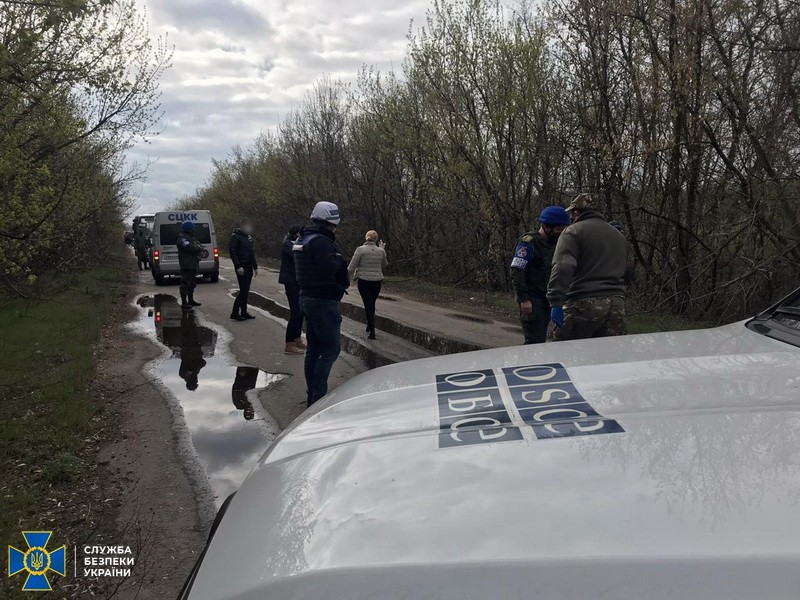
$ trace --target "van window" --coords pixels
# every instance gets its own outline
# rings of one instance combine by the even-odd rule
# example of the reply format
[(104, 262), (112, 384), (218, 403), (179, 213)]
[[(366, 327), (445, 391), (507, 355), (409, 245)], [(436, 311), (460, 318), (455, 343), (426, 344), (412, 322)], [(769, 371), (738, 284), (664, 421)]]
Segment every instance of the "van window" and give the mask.
[[(176, 245), (178, 236), (182, 230), (182, 223), (173, 223), (171, 224), (162, 224), (160, 227), (160, 244), (165, 245)], [(195, 238), (202, 244), (211, 244), (210, 227), (208, 223), (196, 223), (194, 231)]]

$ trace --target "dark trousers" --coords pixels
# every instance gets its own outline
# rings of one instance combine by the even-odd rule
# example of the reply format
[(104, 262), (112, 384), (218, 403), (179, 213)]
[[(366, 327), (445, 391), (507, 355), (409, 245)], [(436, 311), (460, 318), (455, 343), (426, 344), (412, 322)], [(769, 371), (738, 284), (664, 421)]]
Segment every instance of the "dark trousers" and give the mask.
[(248, 300), (249, 293), (253, 276), (253, 271), (252, 267), (244, 267), (244, 275), (239, 275), (237, 272), (237, 279), (239, 287), (239, 292), (234, 302), (232, 314), (235, 315), (242, 315), (247, 314)]
[(545, 343), (547, 340), (547, 332), (550, 319), (550, 312), (551, 308), (546, 299), (532, 299), (533, 311), (531, 315), (521, 315), (522, 327), (526, 345), (531, 344)]
[(341, 350), (341, 328), (342, 318), (339, 302), (335, 300), (326, 300), (303, 296), (300, 299), (301, 310), (306, 322), (307, 346), (304, 369), (307, 386), (308, 402), (308, 407), (327, 394), (328, 380), (331, 369)]
[(287, 326), (285, 338), (286, 343), (293, 342), (301, 337), (303, 326), (303, 314), (300, 307), (300, 287), (296, 284), (284, 284), (285, 291), (289, 305), (290, 311), (290, 315)]
[(197, 269), (188, 269), (180, 268), (180, 284), (179, 288), (182, 297), (188, 296), (192, 297), (196, 284)]
[(375, 322), (376, 302), (380, 294), (382, 281), (369, 281), (358, 278), (358, 289), (363, 302), (366, 314), (367, 326), (367, 330), (371, 332), (375, 331)]

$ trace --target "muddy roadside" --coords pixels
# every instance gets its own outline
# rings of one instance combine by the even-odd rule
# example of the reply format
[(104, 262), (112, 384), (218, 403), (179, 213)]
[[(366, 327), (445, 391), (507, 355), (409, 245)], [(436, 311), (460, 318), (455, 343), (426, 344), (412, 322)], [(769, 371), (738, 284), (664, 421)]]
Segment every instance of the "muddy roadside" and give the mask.
[(160, 355), (161, 350), (152, 342), (130, 330), (128, 325), (137, 315), (131, 303), (136, 293), (134, 285), (127, 285), (115, 317), (106, 329), (99, 345), (95, 384), (106, 396), (110, 419), (114, 424), (104, 447), (97, 454), (98, 465), (106, 465), (114, 476), (107, 483), (117, 495), (116, 527), (127, 539), (118, 541), (136, 544), (138, 556), (132, 576), (120, 589), (119, 598), (175, 598), (184, 580), (204, 545), (207, 522), (198, 512), (195, 489), (176, 451), (173, 418), (161, 390), (143, 374), (143, 366)]
[[(149, 340), (133, 332), (128, 325), (136, 315), (132, 302), (137, 292), (136, 283), (132, 277), (120, 286), (113, 317), (106, 323), (94, 351), (95, 365), (90, 391), (100, 409), (93, 419), (91, 437), (87, 438), (81, 455), (82, 473), (53, 491), (52, 505), (42, 510), (69, 550), (67, 576), (54, 582), (55, 596), (62, 598), (96, 597), (145, 600), (175, 598), (205, 542), (204, 520), (198, 513), (193, 485), (176, 453), (172, 417), (162, 393), (143, 373), (143, 366), (160, 355), (161, 350)], [(129, 546), (135, 561), (129, 578), (85, 576), (82, 549), (88, 545)]]

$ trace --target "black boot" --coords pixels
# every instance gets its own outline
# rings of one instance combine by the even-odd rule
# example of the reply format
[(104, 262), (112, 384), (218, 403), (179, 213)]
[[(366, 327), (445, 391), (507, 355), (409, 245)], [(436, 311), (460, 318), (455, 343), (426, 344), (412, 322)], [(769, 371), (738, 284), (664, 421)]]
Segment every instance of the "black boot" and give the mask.
[(190, 311), (193, 309), (192, 308), (191, 304), (187, 301), (187, 297), (185, 294), (181, 294), (181, 306), (182, 310), (186, 311)]
[(242, 313), (242, 317), (247, 320), (256, 318), (256, 316), (251, 314), (250, 313), (245, 311), (245, 312)]
[(193, 307), (202, 306), (202, 304), (194, 300), (193, 293), (188, 294), (188, 304)]
[(376, 338), (376, 336), (374, 331), (375, 330), (371, 331), (368, 337), (369, 340), (375, 340)]
[(238, 321), (243, 321), (247, 320), (247, 318), (235, 312), (233, 312), (230, 317), (231, 320)]

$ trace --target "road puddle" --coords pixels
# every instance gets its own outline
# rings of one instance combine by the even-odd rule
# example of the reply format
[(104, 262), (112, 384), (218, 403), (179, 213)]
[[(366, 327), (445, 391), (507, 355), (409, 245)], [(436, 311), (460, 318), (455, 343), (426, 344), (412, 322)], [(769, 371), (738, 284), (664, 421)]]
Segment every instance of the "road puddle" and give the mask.
[(277, 425), (258, 402), (257, 392), (283, 379), (286, 375), (269, 373), (254, 367), (236, 364), (228, 349), (228, 335), (224, 329), (213, 327), (202, 321), (202, 315), (195, 312), (183, 313), (175, 297), (168, 295), (138, 297), (136, 304), (142, 309), (140, 318), (133, 324), (135, 329), (153, 338), (165, 349), (163, 355), (148, 365), (148, 374), (166, 390), (171, 400), (182, 453), (201, 487), (201, 496), (210, 494), (212, 498), (200, 498), (219, 506), (228, 495), (237, 490), (243, 480), (280, 431)]

